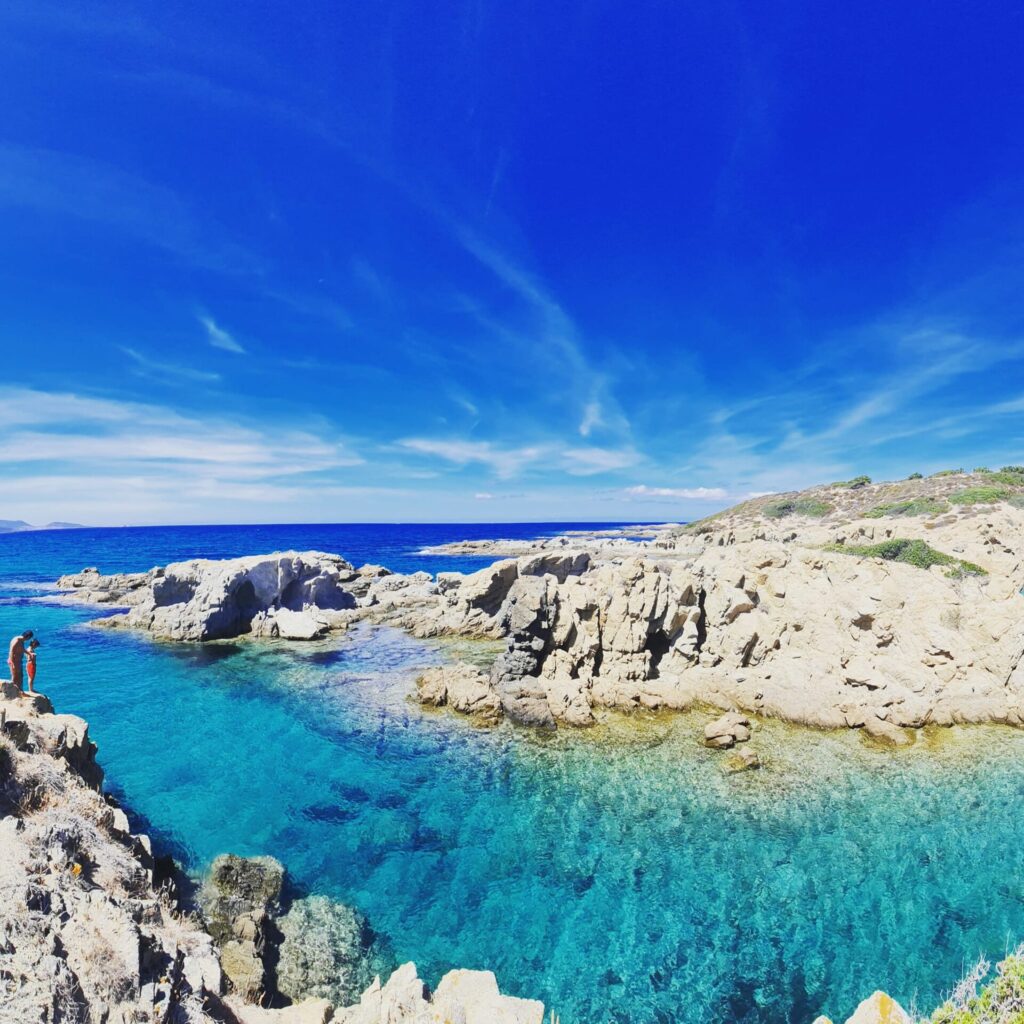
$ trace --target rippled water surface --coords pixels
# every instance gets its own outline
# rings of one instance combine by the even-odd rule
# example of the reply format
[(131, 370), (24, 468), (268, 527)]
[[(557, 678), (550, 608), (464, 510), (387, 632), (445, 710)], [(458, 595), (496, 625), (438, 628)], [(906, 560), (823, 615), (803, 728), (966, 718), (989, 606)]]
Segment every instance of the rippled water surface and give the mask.
[[(91, 630), (84, 609), (35, 603), (30, 584), (91, 563), (106, 569), (141, 568), (172, 557), (315, 546), (408, 569), (457, 567), (456, 560), (419, 560), (420, 528), (394, 527), (369, 536), (329, 532), (292, 541), (275, 532), (125, 531), (0, 536), (0, 626), (10, 634), (30, 624), (44, 636), (39, 681), (58, 706), (89, 719), (110, 784), (143, 819), (149, 831), (195, 871), (223, 850), (280, 857), (299, 886), (356, 904), (401, 960), (414, 959), (431, 982), (450, 966), (493, 968), (505, 990), (544, 999), (569, 1024), (732, 1021), (809, 1023), (821, 1010), (840, 1020), (876, 986), (929, 1007), (980, 950), (997, 955), (1024, 932), (1024, 734), (998, 729), (935, 732), (900, 754), (880, 754), (854, 734), (816, 734), (766, 723), (754, 737), (768, 767), (759, 772), (728, 776), (724, 757), (698, 745), (706, 715), (622, 717), (591, 731), (536, 735), (505, 728), (487, 732), (445, 714), (423, 712), (406, 699), (417, 669), (450, 656), (445, 646), (423, 644), (390, 630), (357, 629), (347, 637), (316, 644), (160, 645), (138, 636)], [(458, 539), (468, 527), (431, 528), (439, 540)]]

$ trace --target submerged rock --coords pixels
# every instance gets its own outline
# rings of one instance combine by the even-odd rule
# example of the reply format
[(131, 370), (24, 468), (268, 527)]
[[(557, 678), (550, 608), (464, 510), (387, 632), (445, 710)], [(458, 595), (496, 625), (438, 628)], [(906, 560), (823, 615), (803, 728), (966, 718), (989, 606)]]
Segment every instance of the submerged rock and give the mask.
[(322, 896), (311, 896), (293, 902), (286, 913), (277, 920), (277, 926), (283, 938), (278, 953), (276, 973), (278, 991), (288, 999), (323, 998), (338, 1006), (354, 1003), (380, 970), (382, 958), (366, 920), (358, 911)]
[(737, 773), (746, 771), (759, 769), (762, 765), (760, 758), (756, 751), (748, 746), (743, 746), (732, 756), (728, 759), (728, 768), (731, 773)]

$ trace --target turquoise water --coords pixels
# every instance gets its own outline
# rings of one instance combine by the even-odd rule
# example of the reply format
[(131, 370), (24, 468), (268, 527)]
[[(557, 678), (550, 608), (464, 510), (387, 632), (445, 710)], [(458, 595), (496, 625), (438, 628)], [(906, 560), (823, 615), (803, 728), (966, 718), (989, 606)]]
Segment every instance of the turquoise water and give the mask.
[[(422, 711), (406, 699), (417, 668), (447, 657), (445, 646), (423, 644), (394, 631), (359, 629), (347, 637), (313, 645), (158, 645), (143, 637), (88, 629), (84, 610), (34, 603), (17, 582), (47, 560), (25, 535), (2, 545), (0, 627), (11, 634), (28, 620), (45, 638), (38, 681), (59, 707), (89, 719), (109, 781), (159, 842), (195, 871), (223, 851), (279, 856), (299, 887), (356, 904), (401, 960), (414, 959), (429, 982), (452, 966), (492, 968), (505, 990), (544, 999), (569, 1024), (724, 1021), (807, 1024), (822, 1010), (840, 1021), (876, 986), (930, 1007), (980, 951), (998, 955), (1024, 932), (1024, 734), (1000, 729), (937, 732), (897, 755), (875, 752), (857, 736), (810, 733), (767, 723), (754, 737), (769, 766), (761, 772), (727, 776), (723, 756), (699, 747), (703, 714), (618, 719), (596, 730), (540, 736), (507, 728), (483, 731), (462, 719)], [(73, 564), (114, 565), (76, 550)], [(139, 542), (126, 565), (150, 554)]]

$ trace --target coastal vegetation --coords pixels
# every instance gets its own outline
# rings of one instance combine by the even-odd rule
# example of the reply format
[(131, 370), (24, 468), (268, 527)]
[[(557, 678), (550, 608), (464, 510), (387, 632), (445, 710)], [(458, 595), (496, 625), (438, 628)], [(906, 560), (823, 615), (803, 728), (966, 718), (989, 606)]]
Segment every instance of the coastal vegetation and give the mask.
[(922, 540), (914, 539), (896, 538), (871, 545), (851, 545), (838, 543), (827, 545), (825, 549), (834, 552), (897, 562), (928, 570), (935, 565), (949, 567), (946, 575), (952, 578), (987, 575), (987, 571), (979, 565), (936, 550)]
[(813, 496), (784, 499), (765, 505), (762, 510), (765, 516), (772, 519), (778, 519), (793, 515), (799, 515), (816, 518), (823, 517), (832, 511), (833, 506), (827, 502)]
[(963, 489), (950, 495), (948, 500), (955, 504), (965, 505), (984, 504), (992, 504), (1006, 500), (1013, 496), (1013, 492), (1004, 487), (988, 486), (977, 486)]
[(997, 471), (983, 470), (976, 471), (983, 473), (989, 481), (1016, 487), (1024, 487), (1024, 466), (1014, 465), (1008, 465)]
[(878, 505), (863, 514), (867, 518), (929, 516), (940, 514), (949, 510), (949, 504), (945, 500), (929, 496), (909, 499)]
[(954, 990), (949, 999), (934, 1011), (930, 1019), (931, 1024), (1024, 1024), (1024, 946), (1020, 946), (996, 967), (996, 976), (984, 984), (991, 972), (991, 964), (985, 959), (980, 960)]

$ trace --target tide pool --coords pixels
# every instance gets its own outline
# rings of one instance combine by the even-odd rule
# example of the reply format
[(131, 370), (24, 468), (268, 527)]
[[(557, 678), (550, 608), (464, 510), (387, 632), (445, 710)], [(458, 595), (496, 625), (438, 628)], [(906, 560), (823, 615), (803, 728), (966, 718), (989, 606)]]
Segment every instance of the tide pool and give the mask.
[[(909, 752), (879, 753), (855, 734), (818, 734), (764, 722), (753, 740), (768, 765), (761, 771), (728, 776), (724, 756), (699, 745), (707, 714), (618, 716), (594, 730), (536, 734), (506, 727), (487, 732), (456, 716), (421, 710), (407, 699), (417, 670), (448, 657), (447, 645), (418, 642), (392, 630), (355, 629), (350, 635), (315, 644), (165, 645), (140, 636), (86, 628), (87, 609), (37, 603), (19, 581), (43, 578), (48, 555), (20, 550), (42, 534), (3, 539), (0, 627), (7, 637), (28, 624), (42, 635), (39, 684), (58, 707), (88, 718), (108, 782), (158, 842), (196, 873), (221, 851), (277, 856), (298, 888), (352, 903), (365, 913), (398, 962), (413, 958), (429, 983), (453, 966), (493, 969), (504, 991), (543, 999), (568, 1024), (693, 1024), (710, 1021), (809, 1024), (820, 1011), (842, 1021), (875, 987), (929, 1009), (980, 951), (996, 957), (1024, 934), (1024, 734), (997, 728), (929, 732)], [(121, 568), (82, 549), (68, 567)]]

